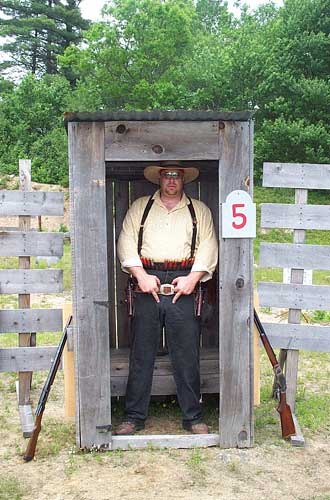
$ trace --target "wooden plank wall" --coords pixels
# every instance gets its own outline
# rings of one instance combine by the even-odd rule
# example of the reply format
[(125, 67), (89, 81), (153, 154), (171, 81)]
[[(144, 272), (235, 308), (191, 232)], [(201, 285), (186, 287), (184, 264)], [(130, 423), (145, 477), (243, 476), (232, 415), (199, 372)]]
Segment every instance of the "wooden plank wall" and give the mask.
[[(108, 446), (111, 439), (110, 426), (111, 420), (109, 338), (114, 351), (129, 345), (129, 330), (123, 293), (127, 278), (120, 270), (115, 246), (125, 213), (132, 202), (140, 196), (152, 194), (157, 187), (144, 180), (142, 171), (145, 166), (164, 160), (180, 160), (189, 165), (201, 166), (201, 180), (186, 186), (187, 195), (204, 200), (211, 209), (217, 228), (219, 221), (219, 205), (233, 189), (251, 190), (252, 168), (252, 122), (213, 122), (124, 122), (93, 122), (69, 123), (71, 205), (73, 253), (75, 262), (74, 284), (75, 350), (76, 355), (78, 412), (77, 441), (80, 447)], [(218, 354), (219, 327), (220, 331), (220, 369), (216, 375), (220, 380), (220, 447), (249, 447), (253, 441), (253, 372), (251, 319), (252, 315), (252, 242), (245, 239), (239, 241), (221, 240), (220, 258), (223, 263), (216, 290), (221, 289), (220, 297), (213, 296), (213, 302), (207, 310), (207, 321), (203, 323), (204, 332), (203, 346), (210, 346)], [(167, 367), (163, 366), (163, 377), (159, 377), (158, 391), (163, 394), (161, 383), (170, 384)], [(219, 307), (221, 311), (221, 325), (217, 325)], [(116, 375), (112, 374), (112, 384), (116, 383)], [(103, 430), (97, 431), (99, 425), (103, 426)], [(209, 383), (206, 379), (205, 384), (207, 390)], [(123, 377), (117, 382), (122, 384)]]
[[(221, 238), (219, 257), (221, 263), (220, 270), (220, 295), (219, 300), (220, 338), (219, 355), (220, 377), (220, 424), (220, 446), (226, 448), (252, 446), (254, 433), (253, 428), (253, 344), (252, 327), (253, 309), (252, 240), (247, 238), (237, 239)], [(253, 122), (225, 122), (220, 130), (220, 185), (219, 200), (220, 204), (225, 202), (228, 194), (234, 190), (241, 189), (252, 193), (253, 185), (252, 158)]]
[(330, 292), (330, 286), (303, 285), (303, 274), (305, 269), (318, 270), (330, 270), (330, 247), (326, 245), (309, 245), (305, 243), (305, 230), (330, 230), (329, 220), (330, 210), (330, 205), (308, 205), (308, 189), (330, 189), (330, 165), (265, 163), (263, 175), (263, 185), (269, 187), (283, 187), (295, 189), (295, 204), (263, 204), (261, 211), (261, 228), (287, 228), (293, 230), (293, 243), (289, 244), (262, 243), (260, 249), (260, 267), (291, 268), (291, 284), (273, 283), (259, 283), (258, 287), (261, 306), (287, 308), (289, 312), (288, 323), (275, 324), (269, 323), (264, 325), (266, 330), (273, 345), (281, 348), (281, 365), (285, 364), (288, 387), (288, 401), (294, 410), (297, 380), (299, 349), (330, 352), (330, 327), (301, 324), (301, 309), (310, 310), (316, 309), (329, 310)]
[[(150, 196), (157, 190), (157, 186), (149, 182), (143, 178), (143, 166), (135, 170), (135, 175), (140, 177), (131, 181), (118, 179), (112, 171), (110, 162), (108, 163), (107, 176), (107, 216), (108, 238), (109, 296), (116, 299), (110, 302), (109, 317), (109, 328), (112, 348), (119, 348), (130, 347), (130, 329), (125, 300), (125, 291), (128, 275), (121, 270), (119, 261), (116, 257), (116, 245), (125, 215), (130, 205), (138, 198), (142, 196)], [(219, 346), (218, 324), (218, 300), (216, 294), (219, 273), (215, 273), (214, 280), (209, 284), (206, 301), (203, 307), (202, 324), (202, 347), (215, 347)], [(211, 210), (215, 226), (218, 234), (219, 211), (218, 206), (218, 184), (216, 180), (217, 176), (213, 173), (210, 180), (205, 179), (201, 182), (195, 181), (185, 186), (185, 193), (193, 198), (203, 200)], [(209, 166), (210, 171), (215, 170), (212, 161)], [(126, 165), (123, 161), (123, 170)]]
[(78, 446), (90, 448), (111, 442), (111, 405), (110, 382), (109, 307), (114, 298), (108, 295), (107, 237), (106, 210), (106, 188), (104, 150), (104, 123), (69, 123), (70, 200), (71, 234), (74, 261), (73, 276), (74, 345), (76, 365), (77, 437)]

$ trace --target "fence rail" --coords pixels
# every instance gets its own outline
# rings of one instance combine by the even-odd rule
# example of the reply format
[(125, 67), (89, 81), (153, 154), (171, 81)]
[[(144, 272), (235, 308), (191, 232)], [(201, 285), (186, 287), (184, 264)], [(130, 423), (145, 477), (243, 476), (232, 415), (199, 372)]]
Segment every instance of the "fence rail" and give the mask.
[(19, 294), (42, 293), (59, 293), (63, 291), (63, 271), (56, 269), (34, 269), (32, 270), (10, 269), (0, 270), (0, 294)]
[(259, 263), (260, 267), (285, 268), (290, 268), (310, 270), (330, 270), (330, 246), (322, 245), (313, 245), (286, 243), (260, 243), (260, 250)]
[(330, 164), (316, 164), (282, 163), (269, 163), (265, 162), (263, 166), (263, 187), (277, 187), (303, 189), (330, 189)]
[(62, 192), (23, 191), (19, 191), (9, 190), (11, 191), (2, 190), (0, 197), (0, 217), (9, 216), (63, 216), (64, 212), (64, 197)]
[(12, 257), (16, 256), (20, 257), (25, 256), (63, 256), (63, 234), (59, 233), (34, 232), (30, 231), (25, 232), (23, 231), (9, 231), (0, 233), (0, 256), (8, 256)]

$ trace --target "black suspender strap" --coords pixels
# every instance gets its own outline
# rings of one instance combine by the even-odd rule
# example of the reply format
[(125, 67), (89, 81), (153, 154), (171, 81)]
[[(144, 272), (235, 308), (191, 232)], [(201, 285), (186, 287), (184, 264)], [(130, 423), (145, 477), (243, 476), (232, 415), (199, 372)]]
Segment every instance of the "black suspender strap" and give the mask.
[(192, 220), (193, 228), (192, 238), (191, 247), (191, 251), (190, 258), (193, 258), (194, 256), (196, 244), (197, 232), (197, 219), (196, 214), (191, 198), (187, 196), (188, 199), (190, 203), (188, 204), (188, 208), (190, 212)]
[[(153, 194), (149, 199), (143, 213), (140, 225), (138, 236), (138, 255), (141, 256), (141, 252), (143, 239), (143, 234), (144, 224), (147, 218), (151, 208), (154, 202)], [(191, 247), (191, 251), (190, 258), (193, 258), (195, 252), (197, 233), (197, 219), (196, 214), (191, 198), (187, 196), (189, 201), (188, 208), (191, 215), (193, 227)]]
[(154, 202), (153, 195), (149, 198), (143, 214), (142, 217), (139, 230), (138, 239), (138, 254), (140, 257), (141, 253), (143, 238), (143, 232), (144, 224), (146, 220), (152, 206)]

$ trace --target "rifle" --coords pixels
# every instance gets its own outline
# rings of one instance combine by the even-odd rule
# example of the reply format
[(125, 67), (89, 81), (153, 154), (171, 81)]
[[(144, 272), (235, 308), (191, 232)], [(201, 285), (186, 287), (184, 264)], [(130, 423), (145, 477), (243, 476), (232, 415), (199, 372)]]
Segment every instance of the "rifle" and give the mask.
[(70, 325), (72, 321), (72, 315), (70, 315), (65, 326), (61, 340), (56, 352), (55, 356), (51, 365), (47, 379), (43, 387), (39, 400), (35, 413), (35, 424), (25, 452), (24, 459), (25, 462), (31, 461), (34, 457), (39, 434), (41, 429), (41, 422), (48, 397), (49, 393), (57, 372), (61, 359), (63, 351), (67, 338), (67, 330)]
[(286, 392), (287, 386), (285, 377), (281, 367), (277, 360), (276, 356), (264, 330), (263, 326), (255, 309), (254, 310), (254, 321), (259, 333), (260, 337), (273, 368), (276, 379), (277, 387), (277, 394), (279, 399), (279, 403), (277, 410), (280, 416), (282, 432), (282, 437), (286, 439), (296, 434), (296, 432), (291, 410), (289, 405), (286, 400)]

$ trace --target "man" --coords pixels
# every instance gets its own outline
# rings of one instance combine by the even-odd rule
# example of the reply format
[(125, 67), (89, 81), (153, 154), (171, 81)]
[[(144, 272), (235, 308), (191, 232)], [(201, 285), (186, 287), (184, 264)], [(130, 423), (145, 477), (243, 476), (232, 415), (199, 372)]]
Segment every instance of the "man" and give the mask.
[(123, 270), (131, 274), (135, 283), (134, 288), (134, 313), (132, 321), (132, 338), (128, 383), (127, 383), (124, 420), (116, 431), (120, 435), (133, 434), (137, 431), (143, 429), (148, 410), (155, 359), (159, 344), (160, 333), (164, 325), (177, 390), (177, 396), (183, 415), (182, 427), (195, 434), (208, 433), (208, 426), (202, 422), (200, 403), (199, 345), (200, 341), (200, 320), (195, 314), (195, 290), (200, 281), (204, 282), (210, 279), (217, 263), (217, 243), (211, 213), (205, 204), (197, 200), (191, 200), (184, 194), (184, 184), (195, 180), (200, 172), (194, 167), (186, 168), (175, 162), (163, 162), (163, 166), (150, 166), (143, 171), (147, 180), (159, 185), (160, 189), (151, 197), (143, 197), (136, 200), (126, 214), (118, 243), (118, 255)]

